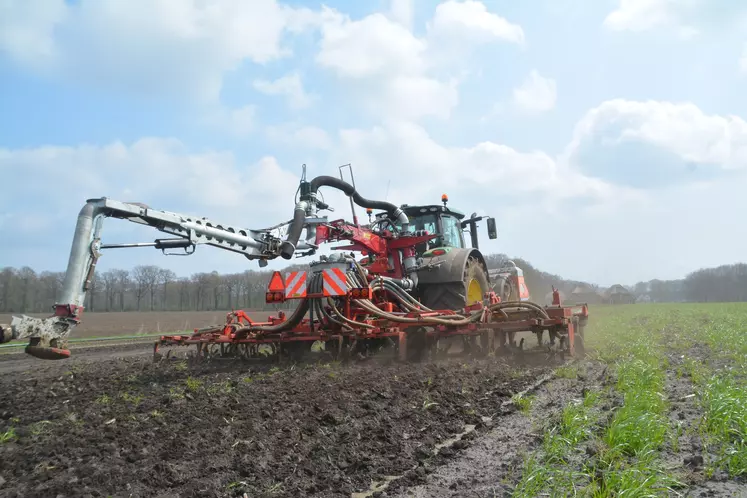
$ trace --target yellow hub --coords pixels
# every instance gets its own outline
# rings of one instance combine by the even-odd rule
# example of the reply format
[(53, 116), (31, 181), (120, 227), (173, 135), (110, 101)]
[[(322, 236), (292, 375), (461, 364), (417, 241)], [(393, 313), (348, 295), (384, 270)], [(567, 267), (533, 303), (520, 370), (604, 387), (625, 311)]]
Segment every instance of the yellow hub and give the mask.
[(467, 289), (466, 303), (468, 306), (482, 301), (483, 297), (483, 293), (480, 284), (476, 278), (470, 279), (468, 284)]

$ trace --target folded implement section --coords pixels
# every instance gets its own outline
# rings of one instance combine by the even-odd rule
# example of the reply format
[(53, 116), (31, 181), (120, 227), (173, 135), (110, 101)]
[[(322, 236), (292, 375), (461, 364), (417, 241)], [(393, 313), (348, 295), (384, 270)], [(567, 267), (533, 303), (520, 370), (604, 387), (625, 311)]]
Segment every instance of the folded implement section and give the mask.
[[(161, 358), (160, 346), (195, 345), (197, 358), (233, 357), (250, 358), (283, 355), (298, 360), (311, 351), (314, 343), (324, 343), (324, 349), (334, 357), (375, 354), (390, 345), (400, 361), (415, 360), (447, 354), (456, 337), (462, 344), (462, 352), (472, 354), (505, 353), (522, 355), (533, 352), (564, 356), (583, 355), (583, 333), (588, 317), (587, 306), (563, 306), (558, 297), (553, 305), (544, 307), (528, 301), (502, 301), (492, 292), (487, 293), (484, 300), (459, 310), (434, 310), (425, 307), (411, 296), (392, 287), (376, 276), (366, 276), (365, 271), (353, 258), (341, 258), (339, 262), (314, 264), (310, 272), (292, 272), (284, 278), (285, 298), (299, 300), (299, 306), (290, 314), (280, 312), (263, 322), (254, 322), (242, 311), (228, 313), (225, 325), (195, 330), (193, 334), (180, 336), (162, 336), (156, 344), (156, 359)], [(524, 347), (525, 338), (517, 339), (520, 333), (535, 334), (537, 347)], [(308, 282), (307, 291), (303, 293), (293, 291), (304, 278)], [(269, 286), (277, 285), (282, 276), (276, 271)], [(274, 300), (275, 290), (268, 287), (267, 297)]]

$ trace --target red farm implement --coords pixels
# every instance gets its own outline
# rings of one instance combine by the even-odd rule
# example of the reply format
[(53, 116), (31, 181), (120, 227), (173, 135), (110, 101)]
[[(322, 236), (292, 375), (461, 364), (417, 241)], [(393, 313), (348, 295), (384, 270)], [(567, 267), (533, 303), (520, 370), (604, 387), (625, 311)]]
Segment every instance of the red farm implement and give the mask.
[[(477, 355), (542, 353), (561, 358), (583, 355), (583, 331), (588, 318), (587, 306), (563, 306), (556, 290), (553, 305), (542, 307), (527, 301), (502, 301), (492, 292), (486, 293), (485, 299), (459, 310), (431, 310), (407, 295), (388, 289), (375, 277), (366, 279), (363, 268), (352, 258), (343, 256), (336, 262), (318, 263), (310, 272), (294, 272), (288, 275), (284, 284), (280, 272), (274, 272), (266, 296), (268, 302), (281, 302), (290, 299), (299, 300), (299, 305), (289, 316), (282, 312), (264, 322), (254, 322), (242, 311), (228, 313), (225, 325), (194, 330), (192, 335), (164, 336), (155, 344), (154, 357), (160, 360), (162, 346), (196, 346), (194, 359), (237, 358), (286, 357), (299, 361), (312, 350), (312, 345), (321, 343), (333, 359), (364, 357), (391, 346), (400, 361), (417, 361), (426, 357), (435, 358), (447, 355), (455, 341), (461, 343), (461, 352)], [(516, 334), (529, 331), (537, 338), (536, 346), (524, 349), (524, 337), (517, 342)], [(308, 278), (308, 291), (292, 293)]]
[[(310, 263), (306, 271), (273, 274), (265, 297), (268, 304), (298, 300), (296, 310), (257, 323), (242, 311), (229, 313), (225, 325), (196, 330), (188, 336), (162, 336), (156, 347), (167, 345), (196, 345), (199, 355), (252, 357), (277, 353), (299, 358), (312, 349), (313, 343), (321, 343), (332, 355), (367, 354), (392, 344), (400, 359), (417, 359), (427, 355), (446, 354), (456, 342), (464, 352), (479, 354), (504, 351), (538, 351), (565, 356), (583, 353), (583, 330), (589, 314), (586, 306), (564, 307), (556, 291), (551, 307), (532, 303), (521, 269), (510, 262), (491, 275), (478, 245), (477, 223), (486, 218), (489, 239), (497, 238), (494, 218), (466, 214), (447, 206), (448, 197), (444, 194), (439, 205), (400, 205), (363, 198), (352, 184), (343, 181), (341, 166), (340, 177), (320, 176), (308, 181), (303, 173), (291, 222), (264, 229), (248, 229), (214, 222), (206, 218), (156, 210), (140, 203), (127, 203), (104, 198), (89, 200), (79, 214), (62, 291), (54, 315), (48, 318), (14, 317), (9, 325), (0, 325), (0, 342), (28, 338), (27, 353), (43, 359), (61, 359), (71, 356), (66, 347), (69, 334), (82, 318), (84, 303), (101, 250), (150, 246), (165, 251), (180, 249), (191, 255), (200, 244), (238, 253), (265, 266), (278, 257), (285, 259), (314, 255), (322, 244), (342, 242), (336, 257), (324, 257)], [(143, 243), (101, 244), (102, 221), (106, 218), (117, 218), (152, 227), (173, 237)], [(321, 187), (336, 188), (350, 197), (353, 222), (327, 219), (318, 212), (332, 209), (317, 195)], [(524, 338), (516, 344), (516, 334), (526, 332), (536, 334), (537, 348), (524, 348)], [(366, 208), (370, 223), (359, 224), (353, 204)], [(471, 245), (464, 238), (468, 231)]]

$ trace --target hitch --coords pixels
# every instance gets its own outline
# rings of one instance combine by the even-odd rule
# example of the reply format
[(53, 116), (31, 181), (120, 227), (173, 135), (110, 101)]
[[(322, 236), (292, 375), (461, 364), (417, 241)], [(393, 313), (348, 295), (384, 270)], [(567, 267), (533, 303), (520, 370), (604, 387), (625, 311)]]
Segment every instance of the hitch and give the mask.
[(45, 318), (37, 318), (24, 315), (20, 316), (13, 316), (10, 324), (0, 324), (0, 342), (9, 342), (13, 340), (28, 339), (29, 343), (25, 349), (26, 353), (37, 358), (53, 360), (69, 358), (72, 354), (67, 348), (67, 339), (71, 330), (79, 323), (83, 308), (75, 305), (55, 305), (55, 315)]
[[(26, 353), (37, 358), (51, 360), (70, 358), (71, 354), (69, 350), (56, 347), (39, 346), (40, 340), (32, 338), (29, 344), (25, 349)], [(0, 324), (0, 343), (5, 343), (15, 339), (13, 328), (8, 324)]]

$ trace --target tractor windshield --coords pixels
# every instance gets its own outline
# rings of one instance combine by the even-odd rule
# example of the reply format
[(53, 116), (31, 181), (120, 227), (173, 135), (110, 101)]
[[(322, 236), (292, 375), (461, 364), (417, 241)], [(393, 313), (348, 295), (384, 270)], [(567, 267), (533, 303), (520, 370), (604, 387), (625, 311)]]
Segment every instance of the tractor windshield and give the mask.
[[(410, 230), (417, 231), (425, 230), (430, 234), (439, 234), (438, 223), (438, 214), (421, 214), (416, 216), (408, 215), (410, 226)], [(442, 245), (441, 237), (433, 239), (426, 245), (432, 247), (438, 247)], [(422, 247), (417, 247), (418, 253), (428, 249), (424, 243)], [(396, 224), (397, 229), (401, 230), (402, 228), (401, 223)]]
[[(411, 224), (411, 228), (415, 230), (423, 230), (427, 231), (431, 234), (435, 234), (439, 232), (438, 231), (437, 216), (432, 214), (426, 214), (415, 217), (408, 217)], [(401, 229), (401, 225), (397, 227)]]

